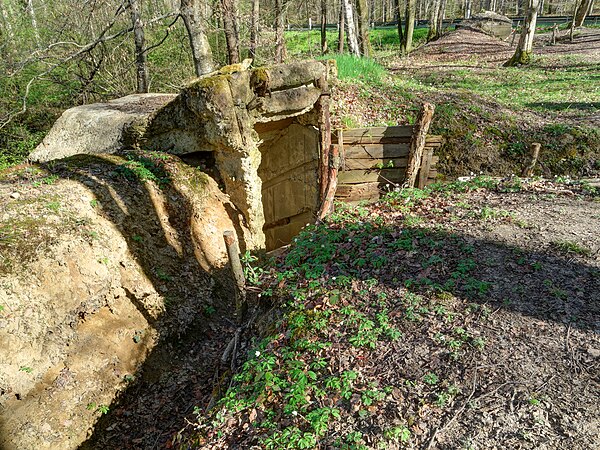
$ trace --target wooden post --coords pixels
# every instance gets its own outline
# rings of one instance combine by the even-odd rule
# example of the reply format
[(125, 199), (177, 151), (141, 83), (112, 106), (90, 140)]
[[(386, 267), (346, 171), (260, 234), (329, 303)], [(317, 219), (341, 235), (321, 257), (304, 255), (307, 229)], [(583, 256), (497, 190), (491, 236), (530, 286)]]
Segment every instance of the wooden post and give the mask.
[(552, 38), (551, 43), (552, 45), (556, 45), (556, 39), (558, 31), (558, 26), (556, 23), (553, 25)]
[(337, 144), (339, 148), (339, 153), (341, 160), (341, 170), (344, 171), (346, 170), (345, 159), (345, 153), (344, 142), (343, 129), (338, 129), (337, 132), (338, 144)]
[(239, 323), (244, 320), (248, 307), (246, 299), (245, 282), (244, 274), (239, 255), (239, 248), (235, 233), (231, 229), (223, 232), (224, 239), (231, 269), (232, 269), (235, 286), (235, 295), (236, 315)]
[(339, 144), (337, 145), (330, 145), (329, 166), (326, 193), (317, 216), (320, 221), (332, 211), (334, 203), (335, 194), (337, 187), (337, 180), (339, 164)]
[(320, 201), (323, 202), (327, 194), (330, 161), (329, 161), (331, 142), (331, 126), (329, 106), (330, 102), (330, 96), (328, 88), (327, 77), (323, 76), (317, 80), (316, 85), (320, 88), (322, 93), (315, 106), (318, 116), (318, 120), (320, 132), (320, 138), (321, 156), (319, 172), (320, 190)]
[(523, 170), (522, 177), (531, 177), (533, 174), (533, 170), (538, 159), (541, 148), (541, 143), (532, 143), (531, 148), (531, 155), (530, 160), (527, 166)]
[(414, 128), (410, 144), (408, 158), (406, 176), (404, 183), (404, 187), (414, 187), (418, 171), (421, 161), (427, 135), (433, 116), (435, 108), (433, 104), (428, 103), (424, 103)]
[(418, 187), (419, 189), (423, 189), (427, 183), (431, 166), (433, 154), (433, 148), (425, 148), (423, 151), (422, 161), (421, 164), (419, 176)]

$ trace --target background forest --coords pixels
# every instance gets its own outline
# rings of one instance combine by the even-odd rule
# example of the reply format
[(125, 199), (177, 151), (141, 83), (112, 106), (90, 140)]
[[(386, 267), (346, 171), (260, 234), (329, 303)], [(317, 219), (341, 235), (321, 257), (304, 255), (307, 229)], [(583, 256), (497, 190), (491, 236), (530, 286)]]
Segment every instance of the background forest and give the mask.
[[(195, 0), (167, 1), (153, 0), (95, 1), (1, 0), (0, 8), (0, 168), (18, 163), (35, 147), (62, 110), (72, 106), (119, 97), (135, 92), (174, 92), (194, 76), (209, 72), (228, 63), (236, 63), (250, 56), (256, 65), (301, 58), (328, 57), (346, 52), (355, 56), (370, 57), (383, 64), (390, 56), (405, 55), (427, 39), (434, 39), (455, 20), (483, 10), (522, 16), (529, 5), (522, 0), (360, 0), (355, 1), (309, 0), (223, 0), (217, 1)], [(545, 0), (538, 7), (542, 15), (584, 16), (594, 8), (593, 1)], [(357, 61), (343, 58), (338, 61), (342, 78), (356, 72)], [(382, 71), (380, 65), (368, 60), (361, 65), (369, 70)]]

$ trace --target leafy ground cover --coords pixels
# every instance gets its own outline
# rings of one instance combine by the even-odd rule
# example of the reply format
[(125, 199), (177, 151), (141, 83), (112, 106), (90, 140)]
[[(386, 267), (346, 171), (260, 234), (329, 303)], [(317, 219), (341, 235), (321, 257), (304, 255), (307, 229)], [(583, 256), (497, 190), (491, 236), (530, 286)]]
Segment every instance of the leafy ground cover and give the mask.
[[(600, 244), (594, 231), (600, 224), (600, 205), (596, 188), (586, 184), (562, 184), (514, 179), (499, 181), (483, 177), (435, 190), (406, 190), (389, 194), (385, 201), (366, 207), (339, 207), (326, 223), (306, 228), (285, 253), (261, 269), (259, 302), (280, 308), (283, 313), (241, 359), (246, 360), (216, 409), (208, 417), (198, 408), (198, 423), (185, 434), (184, 447), (203, 448), (426, 448), (593, 448), (598, 439), (599, 407), (594, 400), (600, 392), (600, 309)], [(548, 225), (547, 216), (556, 217), (556, 222)]]

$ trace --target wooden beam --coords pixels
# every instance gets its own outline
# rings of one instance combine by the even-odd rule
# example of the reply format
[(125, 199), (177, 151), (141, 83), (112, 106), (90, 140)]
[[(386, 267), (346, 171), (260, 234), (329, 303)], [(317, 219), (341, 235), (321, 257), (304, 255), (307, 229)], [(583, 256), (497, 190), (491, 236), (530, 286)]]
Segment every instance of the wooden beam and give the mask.
[(429, 148), (425, 148), (423, 151), (423, 154), (419, 173), (418, 186), (420, 189), (424, 188), (426, 184), (429, 177), (429, 174), (432, 162), (433, 153), (433, 149)]
[(350, 159), (346, 160), (346, 170), (369, 169), (398, 169), (407, 167), (407, 157), (403, 158), (399, 158), (357, 159)]
[(234, 280), (235, 288), (235, 294), (236, 314), (238, 322), (242, 323), (245, 318), (248, 307), (246, 299), (245, 284), (245, 280), (243, 270), (239, 256), (240, 252), (235, 232), (231, 230), (224, 231), (223, 236)]
[(316, 81), (317, 87), (321, 89), (321, 95), (315, 105), (318, 116), (318, 122), (320, 134), (320, 147), (321, 155), (319, 171), (320, 191), (319, 199), (321, 204), (324, 202), (327, 194), (330, 161), (329, 160), (331, 149), (331, 139), (330, 102), (330, 97), (328, 83), (326, 76), (323, 76)]
[(344, 135), (344, 142), (354, 142), (362, 138), (368, 139), (383, 138), (410, 138), (413, 133), (413, 126), (390, 126), (388, 127), (380, 127), (358, 128), (345, 130)]
[(345, 145), (345, 157), (349, 159), (356, 158), (362, 159), (403, 158), (408, 157), (409, 146), (408, 142), (403, 144), (365, 144)]
[(408, 158), (407, 170), (404, 185), (407, 187), (414, 187), (424, 148), (427, 135), (433, 116), (435, 108), (433, 104), (428, 103), (424, 103), (418, 118), (411, 141)]
[(382, 170), (352, 170), (339, 173), (338, 178), (339, 183), (354, 184), (377, 182), (384, 183), (399, 183), (405, 180), (405, 175), (404, 170), (392, 169), (384, 169)]
[(530, 155), (530, 159), (528, 163), (524, 168), (522, 172), (522, 177), (531, 177), (533, 174), (533, 170), (538, 160), (541, 147), (541, 143), (533, 143), (530, 150), (531, 154)]
[(328, 159), (329, 163), (329, 167), (327, 179), (327, 188), (317, 215), (317, 220), (320, 221), (333, 210), (334, 200), (338, 182), (338, 172), (340, 161), (340, 147), (344, 147), (339, 145), (330, 145), (330, 154)]

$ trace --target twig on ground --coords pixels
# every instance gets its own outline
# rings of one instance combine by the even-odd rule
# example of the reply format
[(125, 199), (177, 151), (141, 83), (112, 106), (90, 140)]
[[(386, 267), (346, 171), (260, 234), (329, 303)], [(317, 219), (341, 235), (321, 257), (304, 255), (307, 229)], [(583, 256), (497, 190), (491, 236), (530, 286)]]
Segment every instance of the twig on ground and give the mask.
[(473, 378), (473, 382), (471, 391), (465, 402), (463, 404), (454, 414), (447, 423), (440, 428), (438, 427), (434, 432), (430, 440), (426, 450), (430, 450), (433, 446), (438, 435), (445, 431), (462, 413), (466, 408), (469, 403), (473, 397), (475, 393), (477, 385), (477, 372), (479, 368), (476, 366), (475, 371)]

